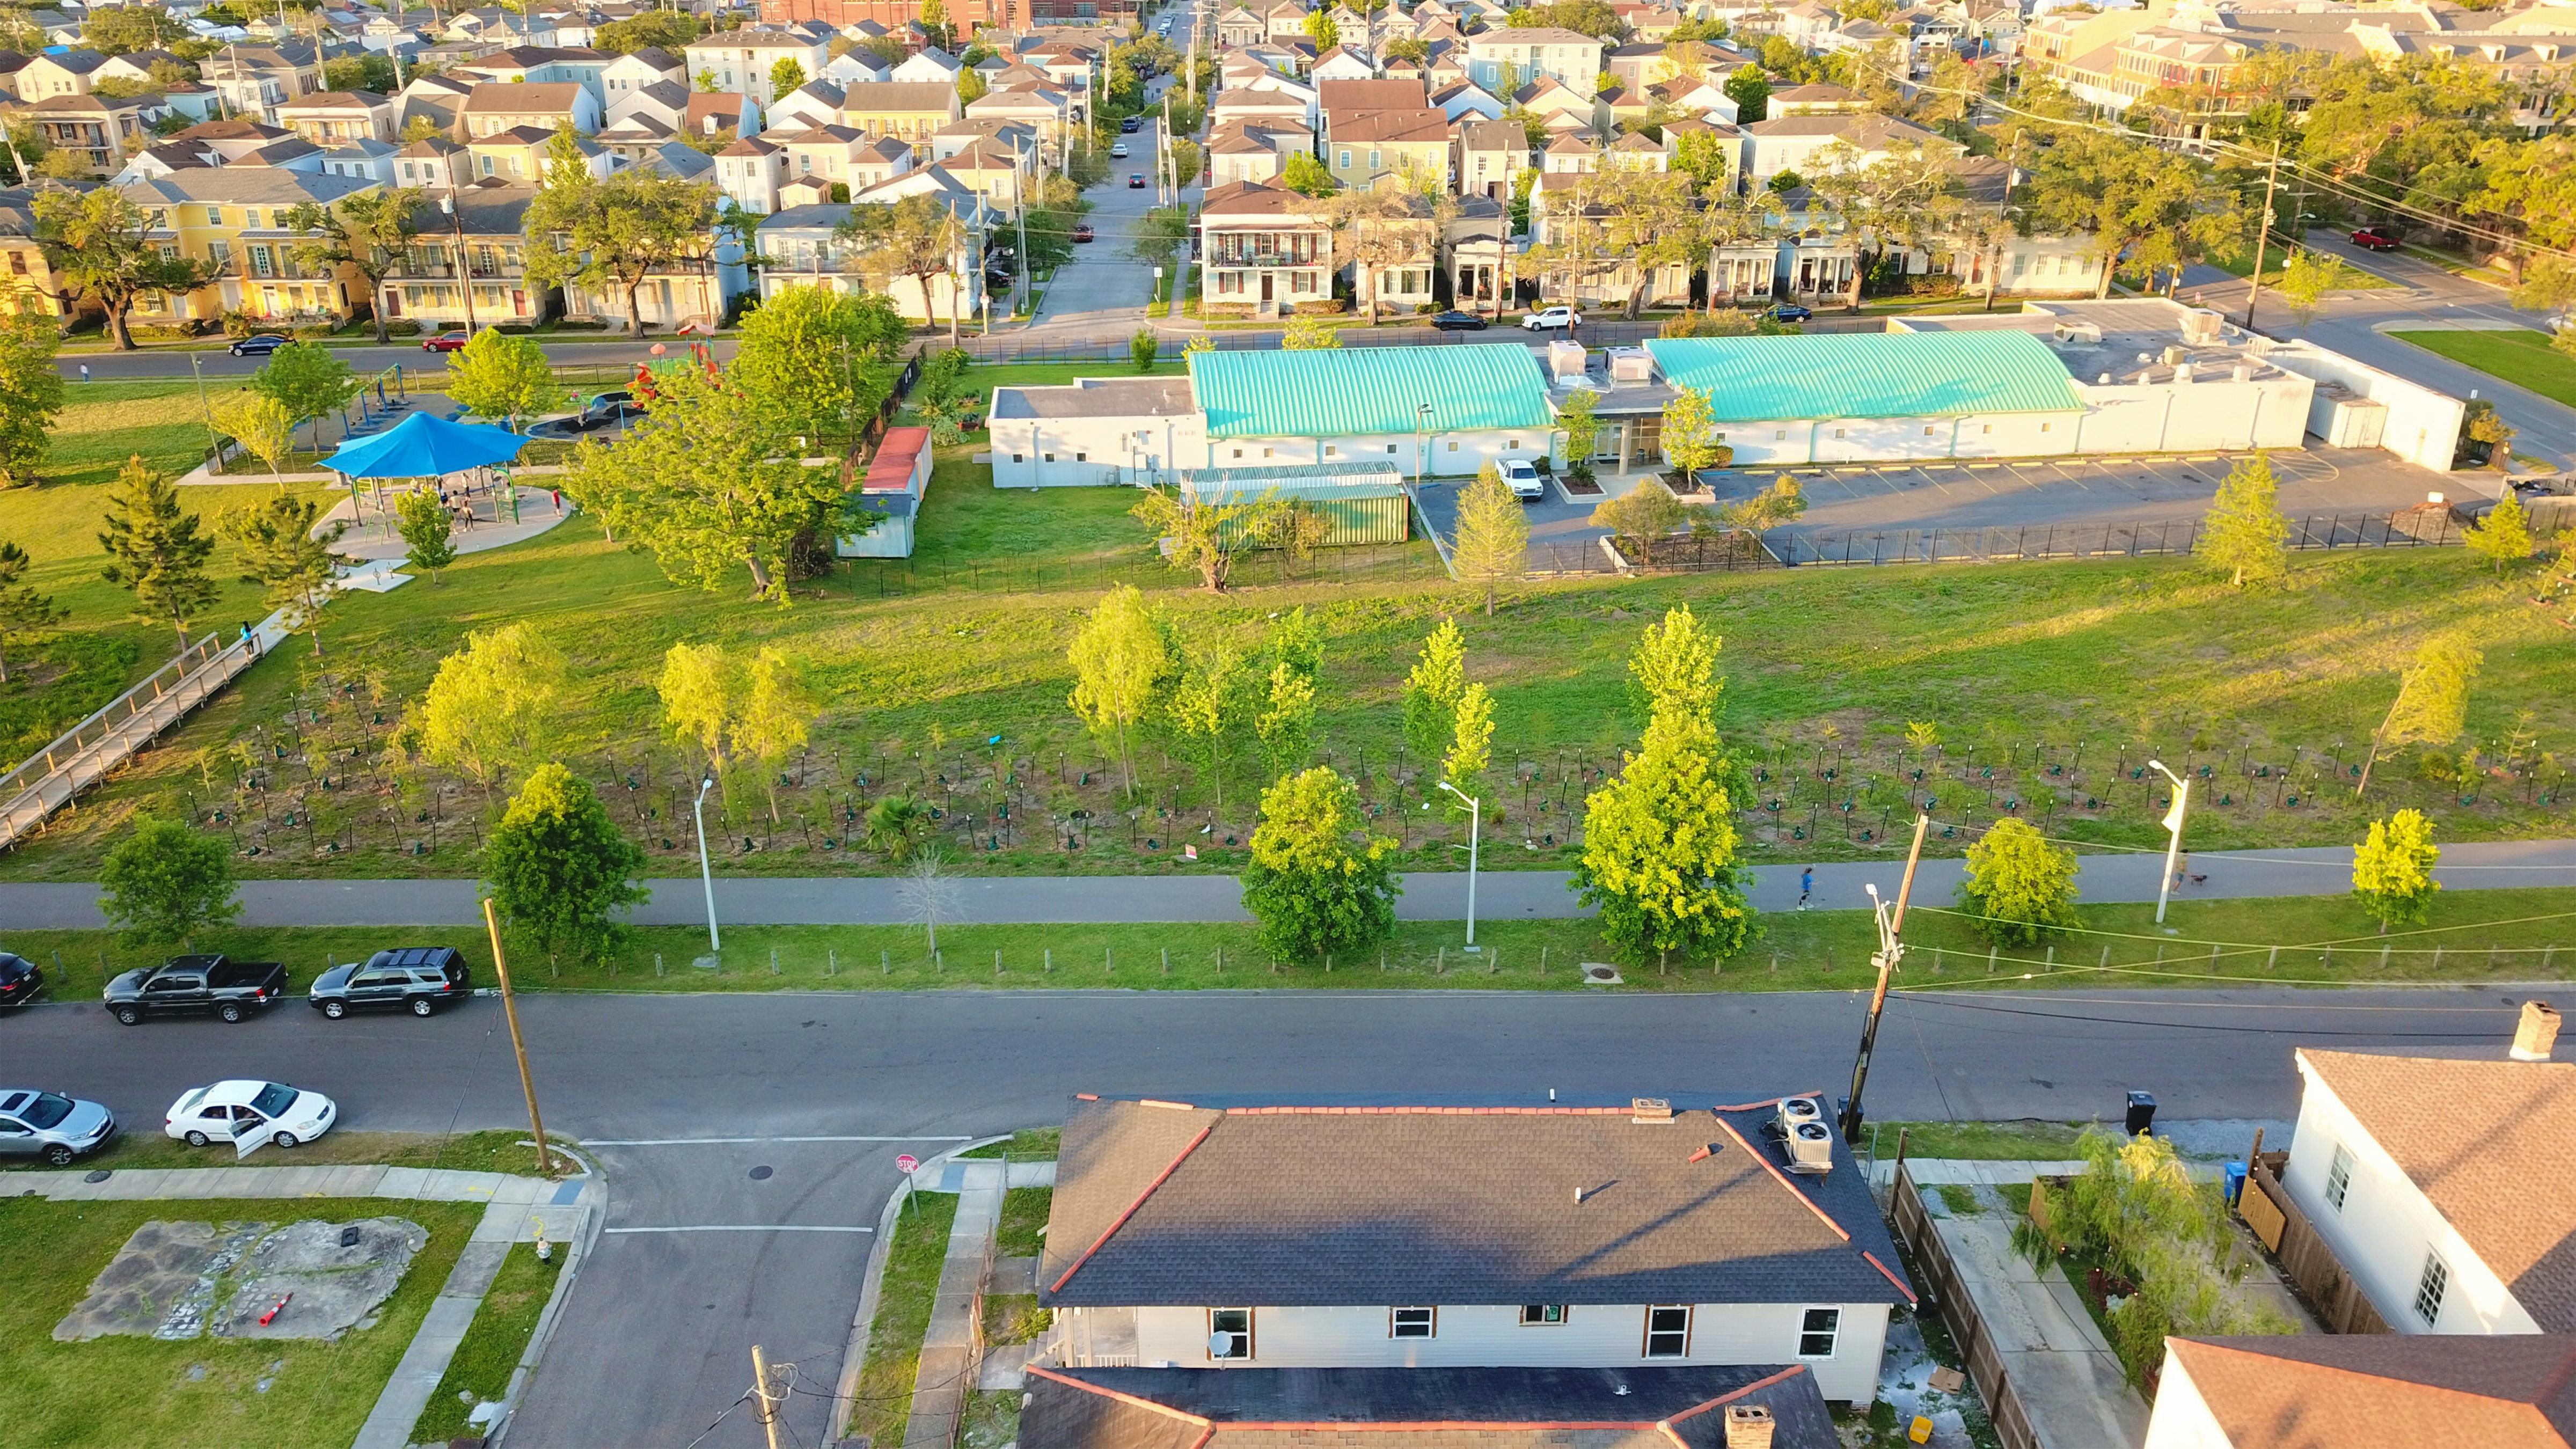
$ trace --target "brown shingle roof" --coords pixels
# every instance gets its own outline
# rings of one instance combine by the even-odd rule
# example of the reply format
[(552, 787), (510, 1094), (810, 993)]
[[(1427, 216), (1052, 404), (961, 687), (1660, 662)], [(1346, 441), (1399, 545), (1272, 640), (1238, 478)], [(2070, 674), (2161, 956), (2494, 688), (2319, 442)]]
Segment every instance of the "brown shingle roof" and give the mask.
[(2230, 1442), (2245, 1449), (2352, 1449), (2356, 1446), (2404, 1444), (2409, 1449), (2567, 1449), (2576, 1444), (2576, 1337), (2561, 1335), (2474, 1336), (2372, 1334), (2168, 1340), (2169, 1361), (2180, 1365)]
[(2430, 1059), (2301, 1049), (2297, 1060), (2337, 1097), (2546, 1332), (2576, 1332), (2576, 1146), (2576, 1063)]

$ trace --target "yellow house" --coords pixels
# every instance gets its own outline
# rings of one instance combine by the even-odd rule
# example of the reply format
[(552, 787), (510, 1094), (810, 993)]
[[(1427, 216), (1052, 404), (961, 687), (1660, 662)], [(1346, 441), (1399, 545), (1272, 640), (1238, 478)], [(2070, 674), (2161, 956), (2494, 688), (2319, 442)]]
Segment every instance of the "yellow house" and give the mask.
[(60, 316), (68, 311), (62, 286), (53, 276), (42, 247), (37, 243), (31, 193), (25, 188), (0, 189), (0, 254), (5, 254), (5, 272), (0, 274), (0, 296), (11, 311)]
[(954, 85), (941, 82), (893, 82), (856, 83), (846, 89), (841, 115), (843, 123), (868, 138), (888, 137), (924, 141), (963, 115)]
[(270, 167), (228, 166), (185, 169), (121, 188), (149, 216), (153, 237), (165, 255), (212, 262), (216, 279), (188, 294), (150, 297), (135, 309), (136, 321), (161, 322), (218, 318), (224, 310), (244, 310), (265, 321), (315, 320), (350, 316), (364, 288), (353, 289), (345, 268), (312, 269), (295, 260), (294, 248), (309, 236), (284, 227), (284, 216), (299, 204), (330, 205), (377, 188), (369, 178), (289, 171)]
[(1445, 115), (1436, 109), (1374, 111), (1350, 117), (1334, 117), (1330, 127), (1325, 161), (1335, 180), (1344, 187), (1367, 189), (1390, 185), (1449, 190), (1451, 175), (1451, 127)]

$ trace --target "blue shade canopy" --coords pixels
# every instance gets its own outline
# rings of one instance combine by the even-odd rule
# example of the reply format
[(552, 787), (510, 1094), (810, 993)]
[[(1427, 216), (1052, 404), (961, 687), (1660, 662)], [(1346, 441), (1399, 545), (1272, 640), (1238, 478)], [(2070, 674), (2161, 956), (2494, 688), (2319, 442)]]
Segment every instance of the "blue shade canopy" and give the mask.
[(321, 465), (354, 478), (438, 477), (515, 459), (529, 440), (504, 428), (450, 422), (426, 413), (414, 413), (384, 433), (344, 444)]

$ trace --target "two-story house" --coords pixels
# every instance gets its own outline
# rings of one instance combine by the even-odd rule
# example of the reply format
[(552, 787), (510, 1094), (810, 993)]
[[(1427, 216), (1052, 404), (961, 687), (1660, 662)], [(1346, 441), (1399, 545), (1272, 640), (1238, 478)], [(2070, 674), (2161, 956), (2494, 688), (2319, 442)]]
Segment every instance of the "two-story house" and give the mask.
[(299, 95), (322, 89), (322, 58), (313, 42), (287, 41), (272, 45), (230, 44), (200, 60), (200, 81), (217, 92), (230, 115), (251, 115), (271, 124), (277, 124), (276, 107)]
[(603, 121), (601, 103), (587, 88), (577, 82), (521, 83), (487, 81), (476, 85), (462, 107), (463, 139), (469, 142), (501, 132), (530, 127), (549, 132), (566, 126), (584, 135), (601, 129)]
[(320, 146), (330, 147), (361, 140), (392, 141), (398, 133), (396, 118), (400, 105), (392, 98), (367, 91), (327, 91), (307, 93), (277, 107), (278, 123)]
[(1205, 167), (1209, 186), (1236, 181), (1277, 182), (1290, 155), (1314, 155), (1314, 136), (1300, 124), (1235, 121), (1214, 127), (1207, 139)]
[(605, 72), (621, 58), (584, 47), (524, 45), (494, 52), (454, 66), (453, 73), (463, 79), (527, 85), (577, 84), (590, 93), (594, 101), (606, 102)]
[(794, 60), (804, 80), (821, 76), (829, 57), (827, 44), (807, 36), (785, 30), (742, 29), (713, 33), (689, 44), (682, 52), (692, 81), (712, 75), (715, 89), (751, 95), (766, 107), (777, 98), (773, 78), (780, 61)]
[(1195, 1107), (1183, 1102), (1081, 1099), (1067, 1115), (1038, 1292), (1057, 1316), (1044, 1363), (1032, 1365), (1020, 1437), (1025, 1449), (1110, 1449), (1286, 1433), (1290, 1439), (1477, 1432), (1477, 1443), (1550, 1445), (1579, 1424), (1609, 1445), (1769, 1443), (1775, 1449), (1829, 1449), (1836, 1441), (1825, 1404), (1874, 1399), (1891, 1310), (1915, 1299), (1859, 1171), (1829, 1130), (1781, 1146), (1779, 1102), (1685, 1110), (1644, 1098), (1627, 1107)]
[(953, 84), (893, 80), (881, 83), (850, 85), (845, 91), (841, 121), (869, 137), (889, 136), (906, 140), (925, 140), (964, 113)]
[(16, 92), (20, 100), (31, 104), (52, 97), (91, 94), (98, 79), (97, 73), (109, 58), (98, 52), (84, 49), (38, 54), (27, 58), (15, 75)]
[(1604, 43), (1595, 37), (1556, 27), (1503, 27), (1466, 37), (1469, 77), (1487, 90), (1511, 89), (1544, 75), (1589, 95), (1603, 69)]
[(418, 236), (386, 276), (383, 287), (387, 317), (413, 318), (432, 331), (458, 325), (488, 326), (501, 321), (533, 319), (543, 308), (543, 292), (530, 289), (524, 274), (525, 215), (538, 187), (524, 180), (516, 184), (467, 186), (450, 194), (442, 190), (422, 199), (412, 217)]
[(685, 90), (690, 84), (683, 58), (661, 47), (646, 47), (611, 59), (600, 73), (606, 114), (613, 119), (620, 114), (617, 103), (621, 95), (664, 82), (676, 82)]
[(119, 170), (126, 155), (155, 139), (155, 123), (170, 113), (158, 94), (116, 97), (94, 93), (52, 95), (23, 109), (50, 150), (79, 157), (89, 171), (102, 176)]
[(748, 214), (765, 215), (778, 209), (778, 188), (790, 178), (788, 150), (765, 135), (739, 138), (716, 154), (716, 178), (723, 195)]
[(1470, 119), (1459, 126), (1458, 190), (1460, 194), (1507, 201), (1512, 197), (1517, 173), (1530, 167), (1530, 153), (1525, 129), (1516, 121)]
[(165, 255), (212, 263), (214, 278), (191, 293), (153, 296), (136, 308), (137, 320), (163, 323), (219, 317), (225, 310), (241, 310), (263, 319), (290, 320), (352, 315), (352, 287), (342, 268), (311, 268), (297, 258), (295, 248), (307, 236), (286, 227), (283, 220), (301, 203), (329, 206), (374, 187), (366, 180), (270, 166), (235, 164), (183, 169), (121, 188), (149, 217), (152, 237)]
[(2506, 1061), (2414, 1058), (2299, 1048), (2294, 1059), (2305, 1085), (2296, 1135), (2276, 1180), (2384, 1325), (2400, 1333), (2511, 1334), (2576, 1333), (2576, 1141), (2576, 1064), (2547, 1060), (2555, 1036), (2556, 1014), (2528, 1008), (2524, 1035), (2539, 1059)]
[(1332, 300), (1331, 279), (1337, 269), (1331, 222), (1324, 205), (1299, 193), (1250, 180), (1210, 186), (1204, 197), (1199, 216), (1202, 308), (1207, 316), (1276, 316), (1305, 306), (1314, 311)]

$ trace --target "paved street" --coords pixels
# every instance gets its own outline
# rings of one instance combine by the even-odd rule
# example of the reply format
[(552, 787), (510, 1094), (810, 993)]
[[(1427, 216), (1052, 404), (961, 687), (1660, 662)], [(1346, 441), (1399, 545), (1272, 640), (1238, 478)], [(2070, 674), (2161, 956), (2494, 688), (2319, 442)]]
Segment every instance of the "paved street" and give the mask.
[[(1689, 1104), (1843, 1086), (1863, 1006), (1859, 992), (1673, 997), (1450, 993), (1068, 992), (526, 997), (520, 1008), (550, 1127), (598, 1142), (610, 1188), (607, 1224), (510, 1440), (515, 1449), (671, 1449), (688, 1443), (749, 1384), (749, 1345), (798, 1364), (799, 1383), (827, 1393), (855, 1306), (866, 1233), (894, 1187), (893, 1153), (931, 1155), (957, 1138), (1058, 1121), (1071, 1091), (1150, 1094), (1193, 1100), (1448, 1102), (1610, 1102), (1649, 1093)], [(2492, 1057), (2510, 1037), (2519, 993), (2491, 990), (1897, 996), (1868, 1091), (1877, 1118), (2084, 1118), (2117, 1114), (2126, 1088), (2155, 1091), (2167, 1118), (2288, 1118), (2296, 1108), (2293, 1042)], [(39, 1004), (4, 1022), (10, 1076), (104, 1101), (141, 1127), (188, 1085), (251, 1072), (322, 1090), (342, 1102), (350, 1130), (442, 1131), (516, 1127), (525, 1121), (498, 1003), (480, 999), (436, 1018), (327, 1021), (296, 1006), (240, 1026), (182, 1020), (121, 1029), (90, 1003)], [(704, 1442), (712, 1449), (755, 1449), (762, 1436), (740, 1411)], [(816, 1443), (828, 1405), (800, 1396), (788, 1416), (799, 1442)]]
[[(1073, 259), (1058, 270), (1046, 291), (1043, 308), (1031, 324), (1010, 334), (1035, 342), (1049, 337), (1110, 335), (1122, 339), (1144, 324), (1153, 286), (1152, 269), (1131, 252), (1142, 220), (1160, 196), (1162, 129), (1159, 116), (1149, 116), (1137, 133), (1118, 138), (1132, 153), (1127, 159), (1110, 161), (1110, 177), (1087, 193), (1095, 208), (1086, 219), (1093, 226), (1097, 240), (1074, 248)], [(1144, 175), (1147, 186), (1132, 190), (1126, 182), (1131, 173)], [(1194, 186), (1185, 194), (1193, 206), (1202, 191)]]
[[(961, 877), (964, 923), (1247, 921), (1233, 877), (1220, 875)], [(477, 884), (468, 880), (253, 880), (242, 882), (243, 926), (480, 926)], [(892, 877), (732, 877), (716, 883), (717, 915), (721, 924), (904, 924), (911, 919)], [(2348, 889), (2352, 854), (2346, 846), (2193, 853), (2189, 870), (2207, 878), (2178, 892), (2177, 899), (2336, 894)], [(2450, 889), (2576, 885), (2576, 840), (2447, 844), (2435, 874)], [(0, 929), (96, 929), (103, 926), (93, 883), (0, 882)], [(1476, 880), (1481, 919), (1569, 917), (1588, 914), (1568, 889), (1566, 872), (1491, 870)], [(2079, 891), (2086, 901), (2153, 901), (2162, 869), (2161, 852), (2080, 855)], [(1875, 883), (1892, 898), (1902, 862), (1817, 864), (1816, 907), (1866, 909), (1865, 885)], [(1408, 874), (1397, 914), (1411, 920), (1459, 920), (1465, 916), (1467, 876), (1456, 872)], [(705, 921), (704, 893), (695, 879), (646, 881), (653, 898), (633, 913), (639, 925), (694, 925)], [(1751, 899), (1758, 909), (1779, 912), (1797, 904), (1800, 863), (1755, 867)], [(1918, 898), (1946, 900), (1962, 876), (1962, 859), (1926, 858), (1918, 872)]]

